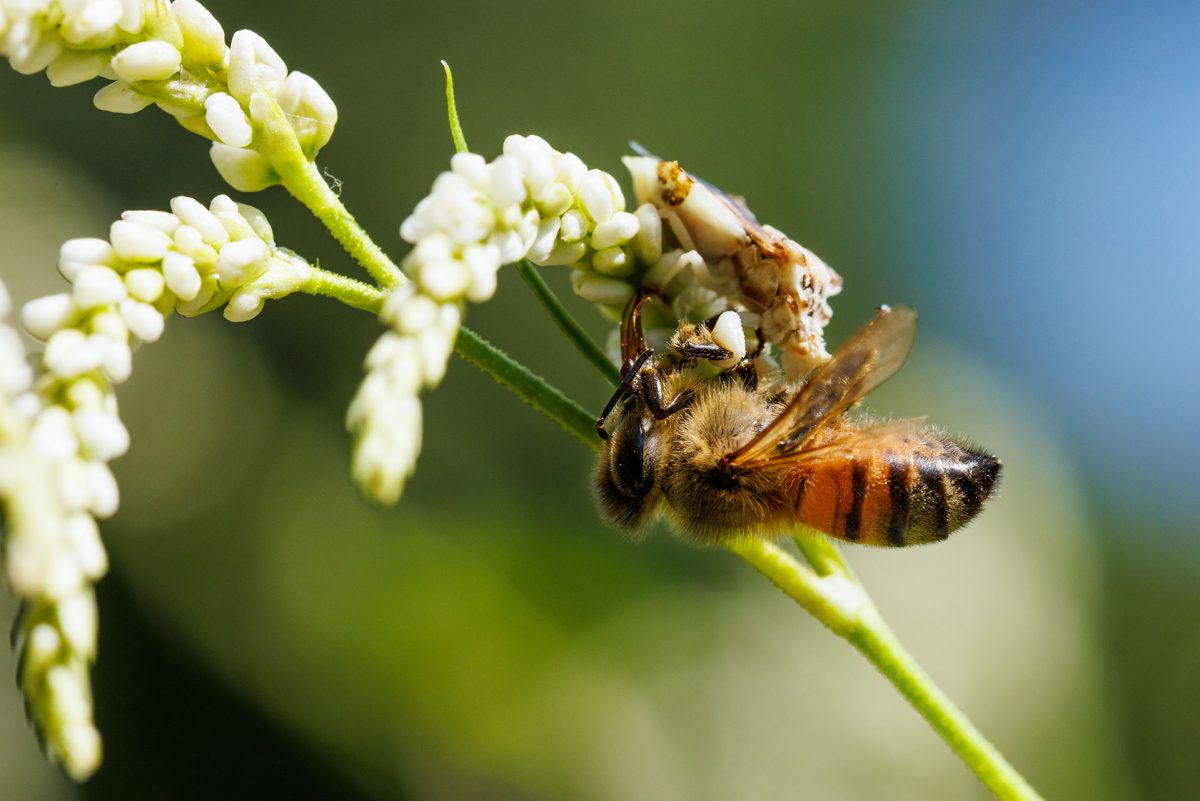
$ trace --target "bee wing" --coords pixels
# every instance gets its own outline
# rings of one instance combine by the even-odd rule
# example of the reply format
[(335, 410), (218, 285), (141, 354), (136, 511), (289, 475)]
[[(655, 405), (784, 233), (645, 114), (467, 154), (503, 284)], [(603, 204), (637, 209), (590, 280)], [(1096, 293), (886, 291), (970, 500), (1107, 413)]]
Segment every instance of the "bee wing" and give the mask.
[(895, 373), (905, 360), (915, 337), (916, 310), (906, 306), (891, 308), (883, 306), (875, 318), (836, 349), (829, 360), (814, 371), (804, 385), (798, 390), (782, 413), (745, 445), (725, 456), (722, 463), (731, 468), (756, 466), (801, 449), (823, 425), (838, 417)]
[(872, 423), (853, 429), (818, 446), (786, 451), (754, 463), (756, 467), (779, 467), (802, 464), (816, 466), (828, 463), (841, 463), (867, 459), (889, 450), (899, 452), (910, 446), (912, 436), (919, 434), (925, 425), (926, 417)]

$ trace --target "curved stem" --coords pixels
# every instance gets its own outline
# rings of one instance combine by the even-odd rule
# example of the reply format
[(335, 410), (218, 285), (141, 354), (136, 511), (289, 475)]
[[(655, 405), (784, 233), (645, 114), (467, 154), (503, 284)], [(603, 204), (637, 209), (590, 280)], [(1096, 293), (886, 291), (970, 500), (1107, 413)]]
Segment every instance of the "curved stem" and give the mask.
[(950, 700), (904, 648), (885, 622), (863, 587), (851, 573), (833, 545), (822, 535), (797, 534), (797, 542), (816, 569), (803, 565), (772, 542), (759, 538), (747, 538), (730, 543), (728, 547), (774, 583), (832, 631), (851, 643), (889, 680), (996, 797), (1005, 801), (1041, 801), (1041, 797)]
[(568, 311), (535, 268), (525, 259), (514, 264), (518, 272), (566, 336), (585, 358), (590, 363), (600, 371), (609, 382), (616, 386), (620, 381), (620, 374), (617, 368)]
[(283, 185), (321, 221), (352, 258), (364, 267), (381, 286), (389, 288), (404, 284), (407, 280), (396, 265), (360, 226), (319, 172), (315, 163), (302, 158), (277, 165)]

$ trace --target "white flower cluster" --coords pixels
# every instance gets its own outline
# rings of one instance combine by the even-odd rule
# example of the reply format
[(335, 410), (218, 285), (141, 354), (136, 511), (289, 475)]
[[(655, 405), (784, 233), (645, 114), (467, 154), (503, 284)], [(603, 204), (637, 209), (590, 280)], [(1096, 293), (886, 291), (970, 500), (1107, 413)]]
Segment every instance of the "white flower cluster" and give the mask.
[[(75, 779), (85, 778), (95, 770), (101, 759), (101, 740), (93, 722), (89, 669), (95, 657), (97, 618), (92, 583), (107, 570), (107, 561), (95, 522), (79, 496), (95, 493), (90, 483), (97, 480), (112, 488), (110, 477), (73, 476), (83, 484), (79, 492), (64, 483), (73, 477), (55, 473), (44, 453), (55, 448), (55, 434), (39, 416), (44, 404), (33, 388), (33, 373), (26, 360), (24, 348), (15, 331), (3, 322), (10, 308), (7, 293), (0, 282), (0, 504), (3, 508), (3, 556), (10, 587), (24, 604), (14, 632), (14, 642), (20, 653), (19, 683), (27, 701), (27, 709), (39, 731), (48, 754)], [(75, 509), (62, 501), (73, 500)]]
[(503, 154), (490, 163), (477, 154), (463, 153), (453, 156), (450, 170), (437, 177), (432, 190), (400, 227), (401, 236), (415, 246), (402, 266), (413, 283), (392, 292), (380, 316), (391, 327), (368, 357), (366, 378), (349, 411), (348, 426), (357, 439), (354, 473), (361, 488), (383, 504), (396, 502), (420, 448), (420, 390), (440, 383), (457, 334), (463, 301), (484, 302), (495, 293), (498, 268), (525, 258), (538, 265), (572, 265), (576, 270), (572, 285), (579, 294), (618, 315), (635, 291), (637, 280), (649, 265), (658, 265), (661, 272), (672, 272), (688, 263), (681, 253), (663, 254), (660, 215), (649, 202), (634, 213), (626, 212), (624, 195), (613, 175), (586, 166), (575, 154), (559, 152), (538, 136), (511, 136), (504, 141)]
[(329, 141), (337, 121), (337, 107), (317, 82), (300, 71), (289, 72), (283, 60), (259, 35), (247, 30), (236, 31), (227, 47), (222, 25), (196, 0), (0, 0), (0, 51), (17, 71), (30, 75), (44, 70), (53, 85), (66, 86), (102, 77), (112, 81), (94, 96), (98, 109), (130, 114), (156, 103), (189, 130), (213, 140), (211, 156), (222, 176), (236, 189), (253, 192), (278, 182), (272, 151), (275, 133), (284, 125), (309, 161)]
[(9, 511), (4, 556), (10, 586), (27, 604), (18, 629), (22, 643), (22, 684), (50, 752), (74, 777), (89, 774), (99, 762), (99, 739), (92, 725), (87, 668), (95, 654), (96, 614), (92, 585), (108, 568), (96, 520), (110, 516), (118, 509), (118, 488), (107, 463), (127, 451), (130, 437), (118, 414), (114, 386), (130, 378), (133, 348), (162, 336), (166, 316), (175, 311), (191, 316), (225, 305), (225, 316), (232, 321), (248, 320), (260, 313), (265, 301), (305, 287), (313, 269), (300, 258), (274, 245), (271, 228), (260, 211), (221, 195), (207, 207), (190, 197), (176, 197), (170, 211), (129, 211), (110, 227), (109, 239), (74, 239), (61, 246), (59, 270), (72, 285), (70, 291), (33, 300), (23, 307), (21, 317), (26, 330), (45, 343), (41, 373), (33, 384), (18, 340), (9, 328), (0, 329), (0, 417), (0, 489)]

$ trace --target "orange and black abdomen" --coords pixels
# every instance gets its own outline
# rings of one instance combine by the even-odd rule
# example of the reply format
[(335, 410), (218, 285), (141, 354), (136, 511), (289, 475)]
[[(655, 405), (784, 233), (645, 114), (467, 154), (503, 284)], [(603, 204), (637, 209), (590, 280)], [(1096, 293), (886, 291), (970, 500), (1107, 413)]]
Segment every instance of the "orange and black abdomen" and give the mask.
[(873, 545), (904, 546), (941, 540), (976, 516), (996, 485), (1001, 465), (994, 456), (925, 433), (905, 440), (895, 448), (799, 463), (786, 482), (792, 490), (797, 519), (836, 538)]

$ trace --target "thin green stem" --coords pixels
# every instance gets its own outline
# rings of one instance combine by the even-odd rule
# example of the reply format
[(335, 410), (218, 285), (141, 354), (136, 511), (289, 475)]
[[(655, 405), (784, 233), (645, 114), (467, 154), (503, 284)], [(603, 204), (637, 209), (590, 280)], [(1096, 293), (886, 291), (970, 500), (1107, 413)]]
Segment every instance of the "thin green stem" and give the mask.
[(863, 587), (853, 576), (831, 542), (819, 535), (800, 533), (796, 540), (817, 571), (811, 569), (771, 542), (758, 538), (748, 538), (732, 542), (728, 548), (749, 563), (820, 621), (859, 650), (900, 692), (996, 797), (1005, 801), (1041, 801), (1041, 797), (936, 685), (903, 647), (885, 622)]
[(364, 267), (381, 286), (391, 289), (408, 281), (395, 264), (361, 227), (320, 173), (315, 163), (302, 158), (277, 166), (284, 186), (320, 220), (353, 259)]
[(595, 427), (595, 418), (556, 388), (469, 329), (462, 328), (455, 346), (457, 354), (474, 365), (585, 444), (594, 447), (600, 446)]
[(313, 266), (308, 281), (298, 289), (303, 293), (333, 298), (353, 308), (378, 314), (386, 297), (386, 293), (374, 286), (348, 277)]
[(468, 152), (468, 148), (458, 115), (457, 110), (451, 69), (446, 61), (442, 59), (441, 63), (444, 68), (446, 79), (446, 85), (445, 90), (449, 125), (456, 152), (461, 153)]
[(871, 606), (865, 610), (859, 625), (847, 639), (888, 679), (999, 800), (1006, 801), (1041, 801), (1041, 797), (955, 705), (904, 648), (875, 608)]
[(518, 272), (566, 336), (585, 358), (590, 363), (599, 370), (609, 382), (615, 385), (620, 382), (620, 374), (617, 368), (607, 357), (604, 352), (588, 335), (561, 302), (535, 268), (525, 259), (514, 264)]

